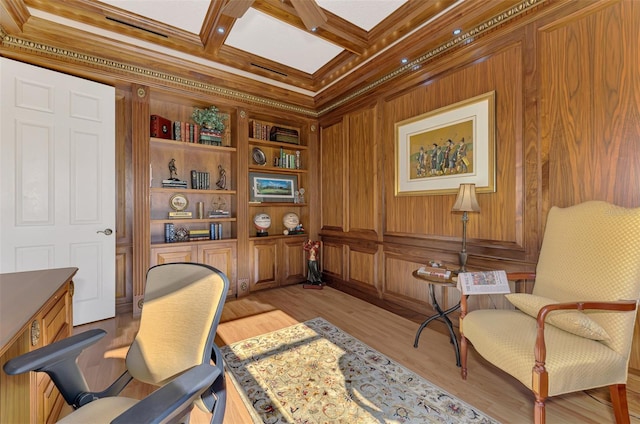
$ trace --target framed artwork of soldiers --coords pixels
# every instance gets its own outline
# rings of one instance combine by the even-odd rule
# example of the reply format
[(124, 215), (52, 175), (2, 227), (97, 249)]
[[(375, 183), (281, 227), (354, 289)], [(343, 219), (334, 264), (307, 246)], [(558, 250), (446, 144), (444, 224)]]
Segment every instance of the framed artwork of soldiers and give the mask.
[(456, 194), (461, 183), (475, 183), (477, 192), (495, 192), (495, 92), (490, 92), (485, 94), (402, 121), (395, 124), (395, 196), (411, 195)]

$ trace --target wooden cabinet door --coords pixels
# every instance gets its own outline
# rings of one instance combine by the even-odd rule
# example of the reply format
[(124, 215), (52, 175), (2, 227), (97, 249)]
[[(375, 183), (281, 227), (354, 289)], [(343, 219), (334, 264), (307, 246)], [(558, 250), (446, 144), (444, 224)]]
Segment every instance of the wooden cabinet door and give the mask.
[(150, 265), (153, 266), (167, 263), (184, 262), (197, 262), (197, 246), (193, 245), (175, 243), (177, 244), (163, 247), (152, 247), (151, 252)]
[(251, 242), (250, 249), (251, 252), (250, 257), (252, 267), (251, 272), (250, 290), (259, 290), (265, 288), (269, 288), (278, 286), (277, 277), (278, 250), (277, 245), (277, 240), (267, 240), (265, 241), (255, 241)]
[(227, 297), (235, 296), (237, 291), (236, 284), (237, 278), (236, 273), (237, 269), (236, 262), (236, 243), (216, 243), (199, 246), (198, 251), (198, 262), (212, 266), (223, 272), (229, 280), (229, 291)]
[(280, 239), (279, 248), (280, 251), (279, 276), (280, 285), (289, 285), (299, 283), (306, 280), (306, 254), (303, 248), (304, 239), (299, 237), (289, 238)]

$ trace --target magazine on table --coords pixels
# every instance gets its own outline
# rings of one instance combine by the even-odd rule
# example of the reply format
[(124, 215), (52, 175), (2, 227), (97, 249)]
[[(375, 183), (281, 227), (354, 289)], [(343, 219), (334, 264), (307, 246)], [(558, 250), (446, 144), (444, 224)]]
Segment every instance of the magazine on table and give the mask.
[(504, 270), (498, 270), (494, 271), (468, 272), (458, 273), (458, 279), (457, 286), (463, 295), (486, 294), (493, 294), (510, 293), (510, 289), (506, 273)]

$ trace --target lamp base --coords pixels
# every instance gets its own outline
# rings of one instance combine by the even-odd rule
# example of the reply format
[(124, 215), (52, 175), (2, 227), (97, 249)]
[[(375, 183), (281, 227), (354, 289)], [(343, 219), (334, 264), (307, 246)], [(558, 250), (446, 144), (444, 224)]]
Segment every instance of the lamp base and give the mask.
[(456, 274), (462, 272), (467, 272), (466, 267), (467, 259), (467, 255), (466, 251), (462, 251), (458, 253), (459, 259), (459, 263), (460, 267), (456, 272)]

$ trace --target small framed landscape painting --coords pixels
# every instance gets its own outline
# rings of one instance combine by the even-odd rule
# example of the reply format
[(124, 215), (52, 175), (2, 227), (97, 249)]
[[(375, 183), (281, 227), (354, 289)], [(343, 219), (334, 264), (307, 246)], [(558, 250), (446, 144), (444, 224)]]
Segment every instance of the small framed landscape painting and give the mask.
[(295, 193), (297, 189), (297, 175), (289, 175), (265, 173), (250, 172), (249, 176), (250, 188), (250, 201), (255, 202), (289, 202), (293, 203), (295, 199)]

